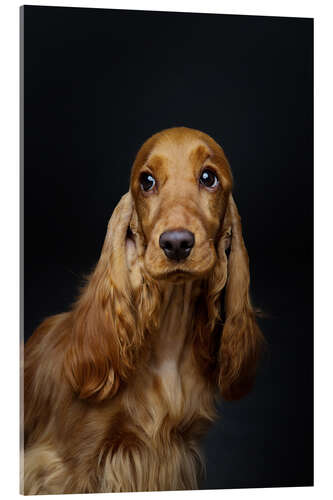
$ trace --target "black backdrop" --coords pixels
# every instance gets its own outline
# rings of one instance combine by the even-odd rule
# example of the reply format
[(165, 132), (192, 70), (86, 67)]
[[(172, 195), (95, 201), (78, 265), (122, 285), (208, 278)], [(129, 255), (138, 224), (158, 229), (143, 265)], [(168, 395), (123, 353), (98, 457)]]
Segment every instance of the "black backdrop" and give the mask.
[(121, 195), (128, 190), (130, 168), (138, 148), (150, 135), (164, 128), (182, 125), (202, 130), (213, 136), (225, 149), (235, 177), (235, 198), (243, 221), (244, 235), (250, 257), (253, 301), (267, 314), (260, 322), (270, 349), (261, 368), (254, 391), (240, 402), (220, 403), (220, 418), (203, 442), (207, 463), (207, 476), (202, 488), (226, 488), (312, 485), (313, 479), (313, 99), (313, 19), (305, 19), (41, 7), (23, 7), (22, 12), (24, 43), (24, 214), (24, 323), (26, 339), (44, 317), (66, 310), (75, 298), (83, 277), (98, 260), (108, 220)]

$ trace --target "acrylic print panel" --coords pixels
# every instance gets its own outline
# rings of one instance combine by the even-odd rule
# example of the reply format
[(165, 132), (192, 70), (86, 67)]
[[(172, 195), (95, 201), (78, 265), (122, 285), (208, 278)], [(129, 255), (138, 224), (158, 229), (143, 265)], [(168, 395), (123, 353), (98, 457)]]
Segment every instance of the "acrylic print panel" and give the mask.
[[(313, 485), (313, 254), (313, 19), (43, 7), (21, 8), (23, 55), (22, 63), (24, 150), (24, 264), (25, 406), (25, 478), (21, 489), (27, 494), (303, 486)], [(152, 134), (172, 128), (149, 141), (133, 163), (142, 145)], [(259, 357), (259, 326), (265, 339), (265, 347)], [(247, 282), (251, 276), (250, 300)]]

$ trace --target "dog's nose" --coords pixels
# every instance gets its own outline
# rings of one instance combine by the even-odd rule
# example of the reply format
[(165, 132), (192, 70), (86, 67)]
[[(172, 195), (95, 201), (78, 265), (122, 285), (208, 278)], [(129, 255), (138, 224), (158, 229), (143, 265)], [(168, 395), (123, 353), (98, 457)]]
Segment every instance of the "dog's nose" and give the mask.
[(166, 231), (161, 234), (159, 240), (159, 245), (163, 250), (166, 256), (170, 259), (179, 261), (187, 258), (190, 253), (195, 241), (193, 233), (187, 230), (174, 230), (170, 231)]

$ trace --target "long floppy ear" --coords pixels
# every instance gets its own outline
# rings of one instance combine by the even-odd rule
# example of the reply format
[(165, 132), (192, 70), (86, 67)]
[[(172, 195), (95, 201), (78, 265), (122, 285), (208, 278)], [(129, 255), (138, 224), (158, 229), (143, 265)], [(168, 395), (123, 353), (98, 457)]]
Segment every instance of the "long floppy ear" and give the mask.
[[(230, 243), (230, 253), (227, 264), (227, 269), (224, 310), (225, 314), (222, 336), (219, 353), (219, 374), (218, 383), (223, 396), (227, 400), (238, 399), (245, 395), (252, 387), (259, 355), (263, 341), (263, 337), (257, 324), (254, 311), (249, 296), (250, 277), (248, 256), (242, 235), (241, 220), (235, 203), (231, 194), (230, 194), (225, 221), (225, 237), (222, 245), (220, 258), (226, 259), (225, 251)], [(227, 240), (231, 233), (231, 241)]]
[[(136, 326), (135, 309), (133, 303), (131, 282), (129, 278), (128, 247), (132, 246), (128, 239), (130, 222), (133, 217), (134, 206), (131, 194), (127, 193), (122, 198), (116, 207), (109, 222), (106, 236), (99, 261), (97, 265), (72, 312), (72, 331), (64, 366), (65, 372), (73, 388), (80, 398), (93, 398), (98, 401), (115, 395), (121, 382), (125, 381), (134, 367), (137, 351), (143, 339), (143, 334)], [(132, 261), (134, 249), (130, 248), (131, 257)]]

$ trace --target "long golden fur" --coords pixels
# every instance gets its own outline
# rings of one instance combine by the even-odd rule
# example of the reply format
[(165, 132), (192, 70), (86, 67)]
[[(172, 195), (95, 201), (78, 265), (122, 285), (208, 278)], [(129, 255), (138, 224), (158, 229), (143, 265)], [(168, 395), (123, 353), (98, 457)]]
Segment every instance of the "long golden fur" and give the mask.
[[(214, 402), (219, 392), (227, 399), (240, 398), (251, 389), (262, 338), (249, 297), (249, 265), (238, 213), (232, 194), (232, 174), (222, 148), (210, 136), (198, 131), (182, 127), (165, 130), (151, 137), (139, 151), (132, 169), (130, 191), (122, 197), (111, 217), (99, 262), (71, 311), (46, 319), (26, 343), (24, 369), (25, 464), (21, 490), (26, 494), (140, 491), (196, 489), (203, 465), (197, 442), (216, 416)], [(170, 260), (159, 244), (162, 232), (185, 230), (192, 232), (196, 240), (187, 259)], [(205, 186), (201, 181), (202, 172), (208, 168), (218, 180), (216, 187)], [(156, 182), (153, 189), (142, 189), (142, 175), (151, 175)]]

